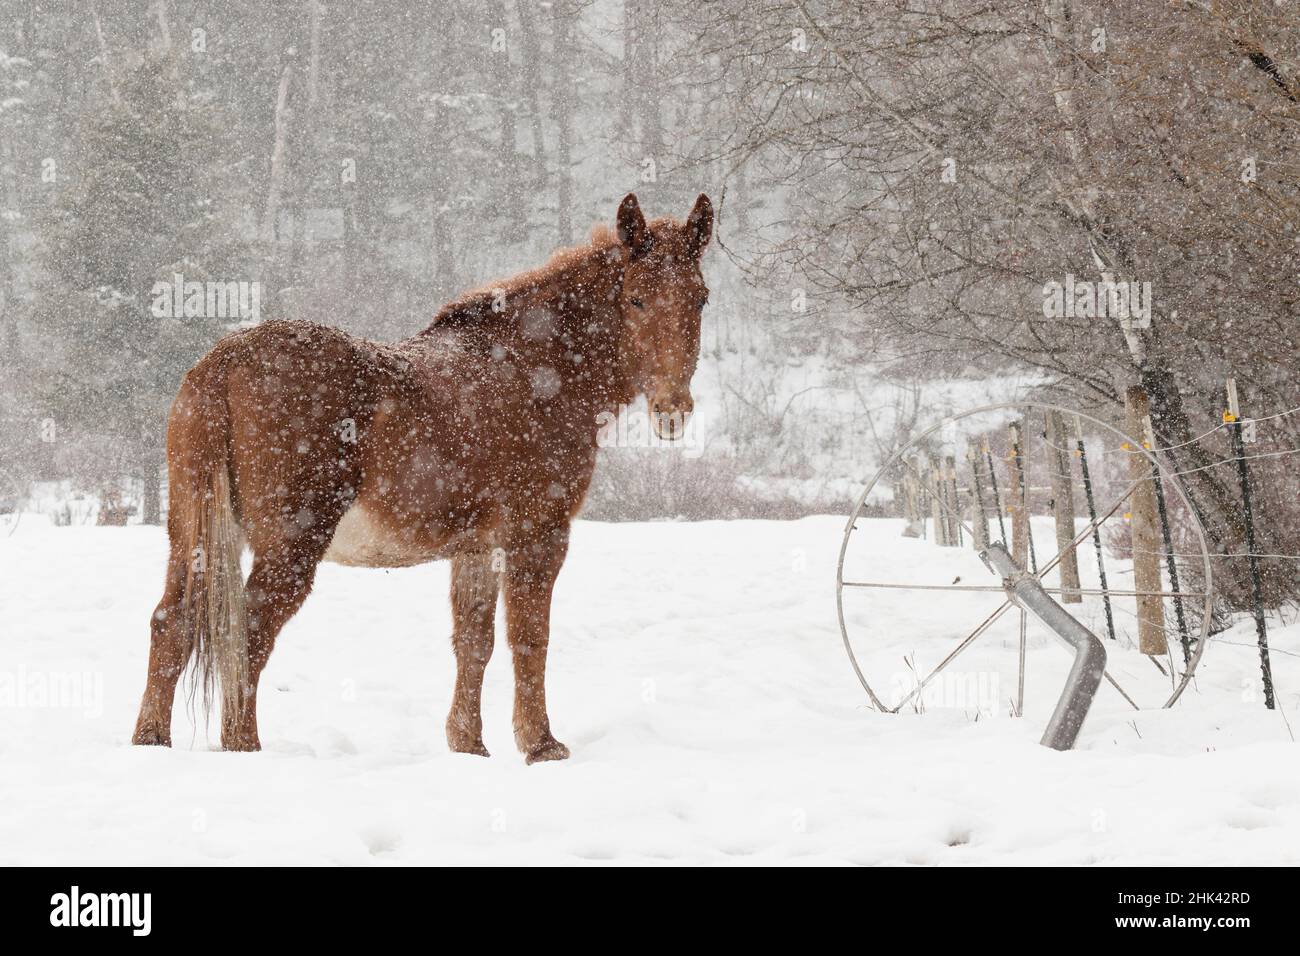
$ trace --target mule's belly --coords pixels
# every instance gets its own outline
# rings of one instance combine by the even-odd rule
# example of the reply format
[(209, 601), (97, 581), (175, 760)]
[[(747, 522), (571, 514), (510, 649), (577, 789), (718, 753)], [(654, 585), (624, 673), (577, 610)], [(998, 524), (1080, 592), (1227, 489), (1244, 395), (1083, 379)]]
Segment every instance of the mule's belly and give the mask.
[(396, 533), (385, 524), (360, 500), (352, 505), (339, 521), (328, 549), (321, 560), (348, 566), (373, 567), (405, 567), (428, 562), (444, 556), (441, 548), (410, 533)]

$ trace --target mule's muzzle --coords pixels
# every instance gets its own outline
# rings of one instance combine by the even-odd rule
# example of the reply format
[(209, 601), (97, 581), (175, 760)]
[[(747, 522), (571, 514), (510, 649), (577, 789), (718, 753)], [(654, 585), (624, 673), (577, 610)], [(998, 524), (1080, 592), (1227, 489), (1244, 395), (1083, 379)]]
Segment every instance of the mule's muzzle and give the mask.
[(693, 401), (689, 395), (676, 398), (650, 398), (651, 420), (655, 433), (661, 440), (672, 441), (680, 440), (685, 434), (687, 420), (693, 409)]

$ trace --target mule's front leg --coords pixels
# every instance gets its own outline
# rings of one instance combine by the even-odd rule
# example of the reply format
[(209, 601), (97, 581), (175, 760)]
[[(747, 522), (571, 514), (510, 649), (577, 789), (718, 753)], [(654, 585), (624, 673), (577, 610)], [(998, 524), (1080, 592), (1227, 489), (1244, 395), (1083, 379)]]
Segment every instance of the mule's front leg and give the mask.
[(498, 593), (497, 575), (491, 568), (491, 554), (456, 555), (452, 560), (451, 599), (454, 620), (453, 643), (457, 661), (457, 674), (453, 701), (446, 725), (447, 740), (451, 751), (489, 756), (482, 738), (481, 695), (485, 669), (493, 651), (495, 610)]
[(513, 724), (517, 745), (529, 763), (567, 758), (570, 750), (552, 736), (546, 707), (545, 672), (549, 632), (549, 616), (553, 586), (567, 550), (568, 533), (567, 528), (536, 536), (511, 548), (504, 577), (504, 589), (507, 620), (507, 636), (512, 652), (515, 680)]

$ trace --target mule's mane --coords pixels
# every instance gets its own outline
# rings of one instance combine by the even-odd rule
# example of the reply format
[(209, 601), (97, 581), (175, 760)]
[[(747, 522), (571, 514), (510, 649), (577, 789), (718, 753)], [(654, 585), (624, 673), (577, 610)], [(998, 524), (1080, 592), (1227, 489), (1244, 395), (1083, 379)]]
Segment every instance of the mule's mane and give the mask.
[[(503, 293), (507, 299), (516, 293), (543, 290), (576, 269), (589, 265), (598, 256), (606, 255), (620, 244), (616, 231), (604, 222), (592, 226), (588, 242), (559, 249), (541, 266), (502, 280), (493, 281), (456, 297), (442, 307), (435, 316), (427, 331), (443, 327), (468, 325), (502, 317), (492, 307), (497, 295)], [(668, 227), (680, 229), (682, 224), (671, 217), (662, 217), (647, 224), (652, 234), (663, 234)]]
[(459, 295), (443, 306), (434, 317), (430, 329), (473, 323), (499, 316), (492, 309), (493, 300), (502, 291), (507, 298), (516, 293), (545, 288), (573, 268), (588, 263), (595, 254), (602, 254), (619, 244), (614, 230), (601, 222), (592, 227), (589, 242), (556, 250), (543, 265), (520, 273), (507, 279), (494, 281)]

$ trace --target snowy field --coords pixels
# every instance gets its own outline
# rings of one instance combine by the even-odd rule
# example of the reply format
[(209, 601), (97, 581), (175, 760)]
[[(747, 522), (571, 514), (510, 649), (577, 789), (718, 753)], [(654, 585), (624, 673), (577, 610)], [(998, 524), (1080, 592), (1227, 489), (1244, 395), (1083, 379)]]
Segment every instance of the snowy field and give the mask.
[[(1037, 744), (1069, 657), (1040, 633), (1030, 634), (1026, 716), (1007, 716), (1015, 681), (1014, 617), (970, 652), (923, 705), (894, 717), (873, 713), (849, 666), (836, 624), (834, 577), (843, 519), (614, 525), (579, 522), (556, 592), (548, 684), (554, 730), (574, 750), (571, 761), (525, 767), (510, 729), (510, 666), (502, 635), (486, 680), (484, 714), (489, 759), (447, 753), (442, 729), (454, 679), (445, 564), (390, 572), (322, 566), (313, 596), (283, 633), (261, 685), (261, 754), (216, 753), (215, 736), (178, 704), (173, 751), (128, 745), (144, 680), (148, 619), (161, 585), (166, 540), (158, 528), (53, 528), (30, 514), (0, 548), (0, 864), (413, 864), (454, 863), (945, 864), (1300, 864), (1300, 753), (1281, 714), (1263, 709), (1250, 622), (1213, 640), (1193, 686), (1174, 709), (1135, 712), (1104, 691), (1075, 751), (1057, 754)], [(866, 660), (883, 670), (885, 686), (946, 650), (998, 603), (997, 595), (854, 594), (845, 608)], [(913, 580), (992, 580), (971, 555), (899, 538), (895, 521), (863, 521), (854, 572)], [(1286, 720), (1300, 727), (1300, 628), (1273, 621), (1274, 669)], [(1134, 666), (1118, 652), (1115, 668)]]

